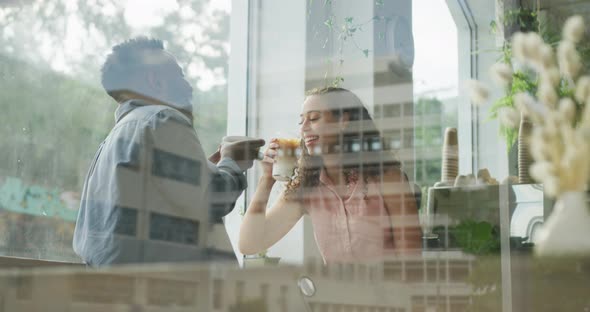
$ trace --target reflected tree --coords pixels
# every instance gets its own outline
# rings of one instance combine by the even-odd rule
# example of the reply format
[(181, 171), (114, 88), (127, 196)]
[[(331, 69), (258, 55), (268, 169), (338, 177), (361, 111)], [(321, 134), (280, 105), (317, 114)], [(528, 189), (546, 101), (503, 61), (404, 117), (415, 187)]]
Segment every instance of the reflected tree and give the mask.
[(226, 78), (229, 49), (229, 2), (200, 0), (184, 1), (152, 1), (152, 7), (142, 1), (86, 0), (33, 0), (11, 5), (0, 4), (0, 92), (4, 110), (0, 118), (0, 140), (3, 147), (0, 151), (0, 176), (17, 176), (33, 183), (73, 190), (79, 190), (88, 164), (94, 152), (112, 125), (115, 103), (105, 94), (100, 85), (100, 66), (111, 47), (132, 36), (146, 35), (163, 39), (169, 51), (177, 57), (188, 79), (196, 89), (194, 101), (197, 119), (195, 124), (206, 152), (214, 151), (226, 128)]
[[(7, 185), (9, 180), (22, 182), (24, 189), (34, 187), (42, 191), (49, 190), (61, 196), (55, 204), (55, 214), (43, 214), (30, 207), (32, 201), (0, 199), (0, 254), (5, 255), (76, 261), (71, 245), (73, 227), (72, 218), (63, 218), (64, 213), (75, 214), (76, 198), (94, 153), (113, 125), (113, 114), (117, 104), (104, 92), (100, 83), (100, 68), (111, 47), (132, 36), (145, 35), (164, 40), (168, 51), (174, 54), (184, 67), (186, 78), (194, 85), (195, 121), (195, 125), (206, 152), (213, 152), (226, 130), (226, 78), (229, 49), (229, 1), (207, 0), (178, 1), (50, 0), (0, 0), (0, 101), (2, 109), (0, 116), (0, 186)], [(70, 202), (62, 198), (64, 194), (70, 194)]]

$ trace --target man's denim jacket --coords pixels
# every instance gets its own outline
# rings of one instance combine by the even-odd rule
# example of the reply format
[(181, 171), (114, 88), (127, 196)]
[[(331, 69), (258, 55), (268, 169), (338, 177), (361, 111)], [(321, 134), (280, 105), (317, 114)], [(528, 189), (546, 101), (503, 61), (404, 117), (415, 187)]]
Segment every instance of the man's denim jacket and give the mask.
[(92, 162), (84, 184), (73, 243), (74, 250), (89, 265), (107, 265), (121, 263), (200, 261), (211, 259), (212, 252), (219, 248), (211, 242), (221, 240), (227, 245), (229, 241), (224, 230), (221, 237), (212, 237), (212, 229), (233, 207), (236, 199), (247, 186), (244, 174), (232, 159), (222, 159), (216, 166), (207, 160), (190, 119), (174, 108), (160, 105), (151, 105), (133, 99), (120, 105), (115, 114), (116, 124), (99, 148)]

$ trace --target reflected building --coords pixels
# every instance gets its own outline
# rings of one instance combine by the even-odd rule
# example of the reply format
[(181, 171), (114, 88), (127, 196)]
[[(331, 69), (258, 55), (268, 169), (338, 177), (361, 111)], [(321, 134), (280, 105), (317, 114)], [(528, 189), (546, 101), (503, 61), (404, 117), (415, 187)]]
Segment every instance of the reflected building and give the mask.
[[(383, 149), (394, 151), (408, 176), (420, 186), (430, 186), (440, 179), (442, 138), (446, 124), (444, 106), (450, 103), (454, 106), (457, 99), (453, 98), (443, 103), (435, 99), (431, 101), (422, 101), (414, 98), (414, 84), (412, 70), (414, 59), (414, 46), (412, 24), (412, 1), (387, 2), (379, 5), (378, 1), (370, 7), (359, 3), (353, 14), (336, 4), (325, 6), (312, 3), (307, 21), (305, 90), (332, 84), (340, 85), (355, 92), (370, 110), (384, 139)], [(369, 27), (353, 34), (343, 42), (342, 34), (335, 30), (331, 31), (325, 24), (332, 15), (347, 15), (340, 11), (345, 11), (356, 20), (373, 20)], [(370, 52), (372, 57), (363, 57), (363, 53)], [(335, 27), (346, 26), (334, 21)]]
[[(281, 312), (298, 311), (356, 312), (385, 311), (389, 312), (450, 311), (464, 311), (470, 303), (472, 287), (467, 280), (471, 272), (474, 258), (457, 252), (429, 252), (419, 256), (407, 256), (376, 263), (345, 263), (326, 266), (317, 261), (309, 261), (302, 267), (281, 266), (240, 269), (214, 265), (202, 266), (173, 266), (120, 267), (97, 271), (88, 271), (83, 269), (29, 272), (0, 275), (1, 310), (10, 311), (223, 311), (277, 311)], [(308, 297), (301, 292), (298, 283), (302, 276), (310, 277), (315, 287), (315, 293)]]
[(468, 283), (467, 279), (472, 269), (474, 257), (457, 252), (428, 252), (420, 256), (407, 256), (372, 264), (364, 263), (347, 263), (325, 266), (321, 263), (307, 262), (305, 271), (312, 276), (315, 282), (318, 294), (308, 300), (313, 311), (368, 311), (464, 311), (470, 303), (471, 287)]

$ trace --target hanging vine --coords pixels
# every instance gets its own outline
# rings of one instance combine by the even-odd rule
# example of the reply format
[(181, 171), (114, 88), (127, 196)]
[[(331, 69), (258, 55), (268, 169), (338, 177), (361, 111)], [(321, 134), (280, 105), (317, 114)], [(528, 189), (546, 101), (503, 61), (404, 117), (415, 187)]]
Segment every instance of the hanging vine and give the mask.
[[(322, 25), (327, 28), (328, 33), (321, 47), (325, 49), (331, 41), (332, 38), (335, 38), (333, 44), (338, 49), (335, 57), (337, 60), (337, 72), (331, 82), (329, 79), (329, 70), (325, 70), (324, 81), (326, 86), (338, 87), (344, 82), (344, 78), (342, 74), (342, 70), (344, 63), (344, 50), (346, 45), (350, 44), (366, 58), (368, 58), (372, 50), (360, 46), (356, 39), (358, 33), (363, 32), (363, 28), (373, 22), (390, 22), (392, 18), (379, 15), (376, 15), (369, 19), (364, 21), (358, 22), (353, 16), (339, 17), (332, 13), (327, 18)], [(326, 61), (326, 67), (330, 68), (334, 65), (333, 58), (329, 57)], [(384, 5), (384, 0), (375, 0), (375, 7), (381, 7)], [(324, 7), (332, 5), (335, 0), (324, 0)], [(379, 32), (378, 39), (385, 39), (385, 34)], [(315, 0), (309, 0), (308, 7), (311, 8)], [(312, 13), (309, 9), (308, 16)]]
[[(561, 34), (558, 26), (540, 18), (539, 10), (524, 9), (508, 10), (501, 22), (505, 29), (513, 29), (523, 32), (536, 32), (542, 37), (544, 41), (549, 43), (552, 47), (556, 47), (561, 40)], [(505, 108), (515, 108), (514, 98), (517, 93), (526, 92), (532, 95), (536, 94), (538, 86), (538, 76), (531, 71), (525, 68), (513, 68), (511, 83), (506, 86), (504, 95), (493, 103), (489, 111), (488, 120), (493, 120), (498, 118), (501, 110)], [(518, 128), (507, 127), (500, 122), (499, 129), (499, 133), (505, 140), (508, 150), (516, 143), (518, 136)], [(498, 62), (512, 66), (512, 47), (509, 41), (505, 39), (501, 51), (502, 55)], [(590, 44), (586, 43), (581, 45), (577, 48), (580, 54), (586, 71), (590, 68)], [(561, 97), (570, 96), (573, 92), (568, 81), (562, 78), (556, 93)], [(492, 33), (497, 33), (497, 21), (491, 21), (490, 26)], [(579, 111), (581, 111), (582, 103), (576, 103)]]

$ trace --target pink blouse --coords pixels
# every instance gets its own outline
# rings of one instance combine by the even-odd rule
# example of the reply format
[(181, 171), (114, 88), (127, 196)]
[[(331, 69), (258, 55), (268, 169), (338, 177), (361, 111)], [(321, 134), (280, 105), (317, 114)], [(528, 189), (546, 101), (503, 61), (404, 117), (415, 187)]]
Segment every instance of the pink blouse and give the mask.
[(343, 199), (338, 194), (328, 176), (322, 171), (320, 177), (320, 184), (312, 190), (310, 194), (303, 195), (305, 199), (304, 210), (310, 215), (313, 225), (315, 238), (325, 263), (356, 261), (378, 260), (388, 251), (393, 250), (393, 237), (390, 217), (381, 194), (380, 183), (376, 182), (365, 183), (363, 178), (355, 179), (349, 183), (348, 198)]

